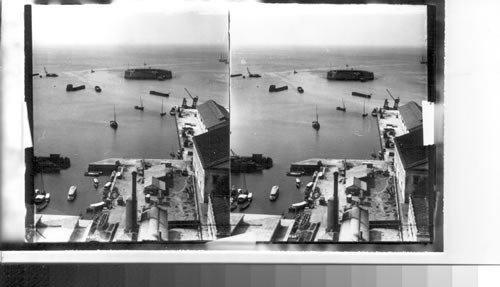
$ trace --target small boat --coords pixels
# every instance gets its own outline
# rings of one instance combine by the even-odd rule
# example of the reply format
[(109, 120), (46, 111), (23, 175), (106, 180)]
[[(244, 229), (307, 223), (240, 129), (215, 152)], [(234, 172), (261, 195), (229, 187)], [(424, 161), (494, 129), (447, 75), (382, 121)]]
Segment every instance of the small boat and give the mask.
[(95, 72), (92, 68), (91, 71), (91, 73), (94, 73)]
[(114, 118), (111, 122), (110, 120), (110, 127), (111, 127), (116, 130), (118, 128), (118, 124), (116, 120), (116, 116), (115, 107), (114, 105)]
[(104, 186), (105, 191), (106, 190), (110, 189), (110, 188), (112, 184), (111, 182), (107, 182)]
[(295, 180), (296, 182), (296, 186), (299, 187), (300, 187), (301, 183), (301, 182), (300, 178), (296, 178)]
[(262, 76), (259, 74), (252, 74), (248, 68), (247, 66), (247, 70), (250, 78), (259, 78)]
[(142, 100), (142, 96), (140, 99), (140, 106), (135, 106), (134, 109), (143, 111), (144, 109), (143, 103)]
[(237, 200), (235, 199), (233, 199), (230, 205), (230, 209), (231, 211), (235, 210), (238, 206)]
[(377, 107), (376, 109), (375, 107), (371, 113), (372, 116), (377, 117), (377, 113), (378, 113)]
[(97, 92), (101, 92), (102, 90), (99, 86), (95, 86), (95, 91)]
[(312, 126), (315, 130), (319, 130), (320, 129), (320, 125), (318, 117), (317, 106), (316, 107), (316, 121), (314, 121), (312, 122)]
[(308, 206), (308, 205), (307, 201), (301, 201), (303, 202), (296, 203), (291, 205), (289, 209), (295, 211), (303, 209)]
[(94, 172), (85, 172), (85, 174), (83, 175), (88, 176), (97, 176), (102, 175), (102, 172), (98, 172), (92, 171)]
[(58, 77), (58, 75), (54, 73), (49, 73), (45, 67), (44, 68), (45, 73), (46, 75), (44, 76), (49, 77)]
[(238, 74), (231, 74), (230, 77), (239, 77), (243, 75), (240, 73), (236, 73)]
[(239, 206), (240, 211), (247, 209), (250, 205), (251, 202), (249, 201), (247, 201), (245, 202)]
[(304, 174), (301, 172), (287, 172), (287, 176), (301, 176)]
[(44, 202), (45, 202), (45, 195), (43, 194), (38, 194), (35, 196), (34, 203), (36, 204), (40, 204)]
[(336, 108), (337, 110), (345, 112), (346, 110), (344, 101), (342, 98), (342, 105), (343, 103), (342, 107), (339, 107), (339, 106)]
[(161, 111), (160, 116), (162, 117), (166, 115), (166, 113), (163, 108), (163, 101), (162, 99)]
[(292, 73), (297, 74), (298, 73), (294, 68), (294, 72)]
[(94, 184), (99, 184), (99, 180), (96, 178), (93, 179)]
[(270, 192), (270, 196), (269, 197), (270, 201), (274, 201), (278, 198), (279, 194), (279, 187), (280, 186), (276, 185), (272, 187)]
[(242, 193), (238, 195), (237, 200), (238, 203), (242, 203), (248, 200), (248, 194)]
[(169, 113), (171, 116), (175, 116), (176, 111), (176, 107), (174, 107), (176, 106), (172, 107)]
[(352, 92), (352, 96), (355, 96), (362, 97), (370, 99), (372, 94), (367, 94), (356, 92)]
[(49, 202), (47, 201), (45, 201), (36, 206), (36, 212), (40, 212), (45, 209), (48, 206)]
[(304, 89), (303, 88), (299, 86), (297, 89), (297, 90), (299, 93), (303, 93), (304, 91)]
[(368, 117), (368, 113), (365, 112), (365, 102), (363, 105), (363, 112), (362, 116), (364, 119), (367, 115)]
[(308, 190), (312, 189), (312, 188), (314, 184), (313, 182), (309, 182), (306, 186), (306, 190)]
[(69, 189), (67, 199), (68, 201), (72, 201), (76, 198), (76, 194), (77, 188), (76, 186), (71, 186)]
[(247, 197), (248, 201), (252, 201), (253, 199), (253, 193), (249, 192), (251, 193), (248, 193), (248, 199)]
[(229, 64), (229, 62), (227, 58), (222, 54), (221, 55), (219, 59), (219, 62), (227, 64)]

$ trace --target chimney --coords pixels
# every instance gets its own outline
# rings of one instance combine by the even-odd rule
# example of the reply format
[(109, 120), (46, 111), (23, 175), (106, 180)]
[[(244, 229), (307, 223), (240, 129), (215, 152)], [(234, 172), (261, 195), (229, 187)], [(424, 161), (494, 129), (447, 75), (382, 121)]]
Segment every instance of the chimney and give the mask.
[(136, 176), (137, 178), (137, 172), (133, 170), (132, 175), (132, 193), (131, 197), (128, 197), (126, 201), (126, 226), (125, 230), (126, 232), (137, 233), (138, 231), (137, 214), (137, 202), (136, 187), (137, 181)]
[(335, 232), (339, 231), (339, 207), (338, 188), (338, 179), (339, 175), (338, 171), (334, 171), (334, 186), (333, 205), (333, 231)]

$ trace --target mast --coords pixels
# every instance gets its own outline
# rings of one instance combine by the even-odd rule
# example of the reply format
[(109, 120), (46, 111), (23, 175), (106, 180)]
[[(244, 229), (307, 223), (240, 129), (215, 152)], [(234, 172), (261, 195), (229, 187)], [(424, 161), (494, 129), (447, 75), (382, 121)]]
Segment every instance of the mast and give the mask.
[(163, 98), (162, 100), (161, 109), (161, 113), (163, 113)]
[(45, 194), (44, 184), (43, 177), (43, 167), (41, 167), (40, 177), (41, 179), (41, 194)]
[(319, 122), (318, 117), (317, 104), (316, 107), (316, 122)]
[(364, 100), (363, 110), (363, 114), (365, 114), (365, 102)]
[(114, 107), (114, 120), (116, 123), (116, 117), (115, 104)]
[(248, 191), (246, 185), (246, 177), (244, 172), (243, 174), (243, 182), (244, 190), (247, 191)]
[(345, 109), (345, 104), (343, 99), (342, 97), (343, 108)]

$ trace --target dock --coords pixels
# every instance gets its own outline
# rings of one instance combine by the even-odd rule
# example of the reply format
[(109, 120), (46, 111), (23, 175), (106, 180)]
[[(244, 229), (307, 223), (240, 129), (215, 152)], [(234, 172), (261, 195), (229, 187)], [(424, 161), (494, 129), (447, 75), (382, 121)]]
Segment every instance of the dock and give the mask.
[(260, 242), (272, 242), (277, 232), (278, 232), (282, 217), (281, 215), (251, 214), (245, 214), (231, 213), (230, 219), (231, 225), (231, 236), (217, 240), (220, 241), (253, 242), (251, 243)]
[[(368, 188), (365, 194), (354, 196), (350, 200), (356, 201), (361, 206), (369, 211), (370, 227), (372, 222), (377, 229), (373, 231), (374, 237), (370, 236), (370, 241), (379, 241), (383, 240), (396, 241), (400, 241), (398, 209), (395, 195), (392, 190), (387, 187), (394, 183), (394, 174), (391, 162), (376, 160), (331, 159), (314, 158), (291, 164), (291, 170), (300, 170), (309, 175), (320, 168), (317, 162), (321, 162), (321, 167), (325, 168), (324, 178), (314, 177), (312, 190), (319, 189), (320, 194), (326, 201), (333, 197), (334, 183), (333, 172), (339, 172), (339, 182), (338, 186), (339, 204), (339, 218), (341, 218), (345, 209), (349, 204), (346, 189), (346, 184), (347, 178), (352, 177), (365, 178)], [(313, 241), (318, 242), (335, 242), (334, 233), (327, 230), (328, 212), (328, 208), (326, 204), (322, 204), (319, 200), (311, 197), (314, 201), (314, 206), (310, 210), (310, 224), (317, 223), (319, 227)]]
[[(101, 184), (98, 188), (98, 192), (102, 192), (104, 200), (106, 194), (110, 194), (116, 191), (120, 197), (124, 200), (131, 196), (132, 188), (132, 171), (139, 171), (136, 184), (137, 194), (137, 218), (141, 218), (142, 210), (148, 210), (156, 203), (159, 209), (167, 214), (168, 234), (168, 241), (198, 241), (214, 239), (207, 230), (203, 231), (201, 226), (206, 225), (198, 205), (198, 192), (194, 186), (193, 173), (190, 161), (170, 159), (144, 159), (111, 158), (89, 164), (89, 169), (107, 172), (112, 168), (123, 167), (121, 178), (113, 177), (110, 192), (106, 192)], [(111, 198), (112, 208), (108, 210), (107, 221), (109, 225), (118, 225), (111, 239), (107, 237), (106, 230), (96, 231), (88, 236), (93, 241), (128, 242), (135, 241), (134, 236), (126, 231), (126, 207), (118, 203), (117, 198)], [(146, 194), (151, 194), (149, 190), (154, 184), (160, 184), (160, 189), (157, 194), (151, 196), (150, 203), (146, 198)], [(153, 178), (168, 177), (169, 173), (172, 179), (164, 181), (165, 186), (161, 188), (161, 183)], [(105, 213), (97, 211), (94, 215), (100, 216)], [(149, 238), (153, 237), (143, 234), (138, 237)], [(154, 234), (155, 230), (145, 229)], [(164, 187), (167, 192), (161, 192)], [(101, 178), (100, 182), (105, 182)]]

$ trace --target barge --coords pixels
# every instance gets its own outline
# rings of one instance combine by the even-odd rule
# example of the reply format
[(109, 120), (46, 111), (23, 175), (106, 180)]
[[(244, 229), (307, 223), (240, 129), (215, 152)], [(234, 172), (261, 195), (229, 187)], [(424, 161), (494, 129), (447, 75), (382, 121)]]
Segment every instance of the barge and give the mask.
[(231, 170), (233, 173), (237, 173), (241, 172), (245, 173), (249, 173), (261, 171), (264, 169), (268, 169), (272, 168), (273, 164), (272, 158), (268, 157), (263, 157), (262, 154), (254, 154), (251, 156), (231, 156)]
[(370, 99), (372, 94), (367, 94), (356, 92), (352, 92), (352, 96), (356, 96)]
[(329, 80), (344, 81), (359, 81), (363, 82), (367, 81), (374, 80), (374, 74), (373, 72), (361, 70), (356, 70), (345, 69), (341, 70), (331, 70), (327, 72), (327, 79)]
[(172, 72), (169, 70), (160, 69), (146, 68), (139, 68), (137, 69), (129, 69), (125, 71), (124, 75), (125, 79), (131, 79), (148, 80), (153, 79), (160, 80), (171, 79), (172, 77)]
[(171, 92), (167, 93), (157, 92), (158, 91), (151, 90), (149, 93), (152, 95), (160, 96), (165, 97), (169, 97), (170, 93)]
[(76, 91), (85, 89), (85, 85), (75, 86), (71, 85), (73, 84), (68, 84), (66, 87), (66, 91), (68, 92), (72, 91)]
[(278, 92), (288, 90), (288, 86), (276, 87), (276, 85), (270, 85), (269, 90), (269, 92)]
[(58, 154), (50, 154), (50, 157), (34, 157), (33, 168), (35, 173), (58, 173), (62, 169), (68, 169), (71, 165), (70, 159), (67, 157), (62, 157)]

